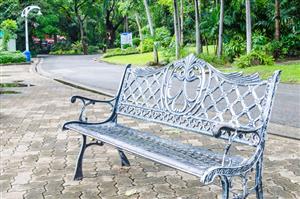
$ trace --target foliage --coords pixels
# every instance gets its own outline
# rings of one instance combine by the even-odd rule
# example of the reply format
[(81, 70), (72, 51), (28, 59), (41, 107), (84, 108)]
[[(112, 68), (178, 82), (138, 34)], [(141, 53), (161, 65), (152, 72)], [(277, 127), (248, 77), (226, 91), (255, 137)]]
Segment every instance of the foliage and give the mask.
[(0, 51), (0, 64), (17, 63), (19, 63), (26, 62), (26, 58), (25, 58), (24, 54), (18, 51), (14, 52), (2, 51)]
[(98, 46), (94, 46), (90, 45), (89, 47), (88, 45), (88, 54), (91, 54), (98, 53), (100, 49), (99, 48)]
[(3, 50), (7, 50), (7, 45), (10, 39), (14, 36), (15, 36), (15, 32), (17, 29), (17, 24), (15, 20), (7, 19), (5, 20), (0, 24), (0, 28), (3, 32), (4, 34), (2, 44), (2, 48)]
[(156, 31), (155, 38), (156, 42), (160, 42), (159, 43), (160, 46), (165, 48), (169, 46), (171, 42), (172, 39), (170, 31), (165, 27), (159, 27), (161, 28), (156, 28), (155, 33)]
[(82, 54), (83, 51), (82, 46), (80, 41), (78, 41), (72, 44), (66, 43), (58, 43), (52, 48), (50, 53), (48, 54), (55, 55), (71, 55)]
[(226, 42), (224, 46), (225, 52), (225, 54), (228, 58), (230, 62), (233, 61), (235, 57), (238, 57), (245, 52), (246, 47), (244, 38), (242, 36), (236, 35), (227, 43)]
[(133, 46), (138, 47), (139, 46), (141, 41), (140, 40), (139, 38), (133, 38), (132, 43), (133, 41)]
[(215, 66), (226, 65), (228, 61), (227, 61), (225, 57), (218, 58), (218, 57), (214, 55), (207, 54), (201, 53), (203, 54), (198, 55), (199, 58), (204, 60), (209, 63)]
[(152, 38), (148, 37), (149, 38), (145, 38), (140, 44), (138, 48), (139, 48), (139, 51), (143, 53), (152, 51), (153, 49), (154, 42)]
[(106, 52), (103, 56), (103, 58), (114, 57), (112, 56), (126, 55), (135, 54), (139, 53), (138, 49), (131, 47), (125, 49), (117, 48), (108, 50), (107, 53)]
[(246, 55), (243, 55), (238, 58), (235, 59), (234, 65), (235, 65), (240, 68), (244, 68), (257, 65), (273, 65), (274, 63), (274, 59), (272, 56), (268, 55), (265, 53), (261, 51), (252, 51), (252, 52)]

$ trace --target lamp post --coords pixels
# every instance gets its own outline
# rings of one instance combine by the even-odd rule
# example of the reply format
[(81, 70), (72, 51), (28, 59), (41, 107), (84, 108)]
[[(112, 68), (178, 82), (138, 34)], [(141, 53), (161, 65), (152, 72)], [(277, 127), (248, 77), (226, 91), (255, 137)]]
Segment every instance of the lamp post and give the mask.
[(29, 12), (35, 9), (39, 10), (38, 11), (37, 15), (38, 14), (39, 15), (43, 14), (41, 12), (41, 10), (39, 6), (35, 6), (33, 5), (31, 6), (27, 6), (22, 12), (21, 17), (25, 17), (25, 42), (26, 50), (22, 53), (24, 53), (26, 57), (26, 61), (30, 62), (31, 60), (31, 55), (29, 50), (29, 46), (28, 31), (28, 21), (27, 19)]

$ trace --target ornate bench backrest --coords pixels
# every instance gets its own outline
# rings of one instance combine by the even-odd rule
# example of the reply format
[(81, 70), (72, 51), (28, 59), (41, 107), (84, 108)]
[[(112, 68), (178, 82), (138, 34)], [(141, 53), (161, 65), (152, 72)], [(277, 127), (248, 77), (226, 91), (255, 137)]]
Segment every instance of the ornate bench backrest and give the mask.
[[(261, 128), (260, 138), (264, 136), (265, 131), (269, 118), (274, 94), (279, 78), (279, 70), (269, 79), (264, 81), (260, 80), (257, 74), (245, 76), (239, 73), (222, 73), (204, 61), (191, 55), (183, 59), (175, 62), (165, 67), (159, 69), (147, 68), (143, 69), (139, 68), (136, 69), (128, 68), (124, 77), (124, 81), (121, 87), (119, 99), (117, 106), (117, 113), (123, 115), (160, 123), (204, 134), (212, 135), (212, 130), (215, 125), (228, 124), (235, 127), (248, 128)], [(235, 138), (235, 141), (253, 145), (257, 142), (257, 137), (244, 135), (246, 136)], [(220, 137), (227, 138), (225, 134)]]

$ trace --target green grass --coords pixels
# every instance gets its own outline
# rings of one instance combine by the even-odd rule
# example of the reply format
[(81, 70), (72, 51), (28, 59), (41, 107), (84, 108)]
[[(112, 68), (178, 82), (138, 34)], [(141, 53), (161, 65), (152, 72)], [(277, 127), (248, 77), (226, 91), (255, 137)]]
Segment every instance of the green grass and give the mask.
[[(104, 58), (101, 58), (102, 61), (105, 61), (110, 63), (117, 64), (125, 65), (130, 63), (130, 64), (134, 65), (143, 66), (152, 61), (153, 61), (153, 52), (150, 52), (146, 53), (138, 54), (124, 55), (116, 56)], [(183, 49), (186, 51), (190, 54), (191, 53), (195, 53), (195, 48), (194, 46), (190, 46)], [(214, 47), (213, 45), (209, 45), (208, 47), (209, 51), (210, 54), (214, 54)], [(161, 62), (164, 58), (162, 55), (163, 54), (159, 51), (159, 58)], [(205, 54), (207, 52), (206, 49), (205, 45), (203, 48)]]
[[(105, 58), (103, 58), (100, 60), (116, 64), (126, 65), (127, 64), (137, 65), (142, 66), (147, 64), (148, 62), (153, 61), (153, 52), (148, 52), (150, 53), (136, 54), (126, 55), (116, 56)], [(160, 52), (159, 54), (159, 58), (161, 58)]]
[(258, 72), (259, 73), (261, 78), (266, 79), (271, 76), (274, 72), (276, 70), (280, 70), (282, 71), (281, 76), (281, 83), (300, 83), (300, 62), (296, 62), (294, 63), (286, 64), (266, 65), (262, 65), (254, 66), (242, 69), (233, 67), (231, 68), (221, 68), (219, 69), (225, 72), (227, 72), (240, 71), (246, 74), (250, 74)]

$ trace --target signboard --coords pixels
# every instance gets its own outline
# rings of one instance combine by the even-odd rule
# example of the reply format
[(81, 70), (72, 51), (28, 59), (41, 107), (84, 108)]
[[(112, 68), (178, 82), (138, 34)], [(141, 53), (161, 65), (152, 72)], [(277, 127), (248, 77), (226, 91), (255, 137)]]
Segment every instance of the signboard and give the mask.
[(121, 48), (123, 48), (123, 45), (128, 44), (132, 46), (133, 45), (132, 42), (132, 33), (130, 32), (126, 33), (121, 33)]

